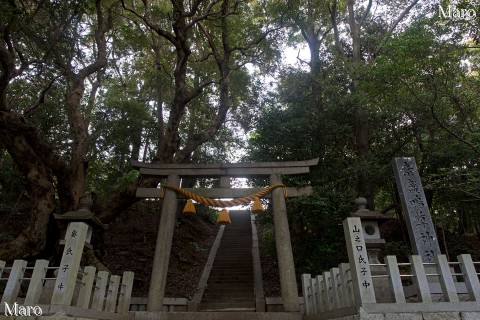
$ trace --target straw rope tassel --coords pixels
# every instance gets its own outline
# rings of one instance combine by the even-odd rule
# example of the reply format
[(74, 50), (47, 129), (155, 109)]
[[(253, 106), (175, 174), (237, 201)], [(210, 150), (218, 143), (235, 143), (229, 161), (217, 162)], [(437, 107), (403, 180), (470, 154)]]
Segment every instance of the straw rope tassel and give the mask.
[(195, 207), (191, 199), (188, 199), (183, 211), (183, 214), (187, 216), (194, 215), (195, 215), (196, 211)]
[(217, 223), (223, 225), (231, 224), (231, 220), (228, 211), (224, 208), (223, 208), (220, 213), (217, 220)]
[(251, 210), (252, 213), (257, 214), (264, 212), (264, 209), (259, 199), (260, 198), (255, 198), (255, 199), (252, 205)]

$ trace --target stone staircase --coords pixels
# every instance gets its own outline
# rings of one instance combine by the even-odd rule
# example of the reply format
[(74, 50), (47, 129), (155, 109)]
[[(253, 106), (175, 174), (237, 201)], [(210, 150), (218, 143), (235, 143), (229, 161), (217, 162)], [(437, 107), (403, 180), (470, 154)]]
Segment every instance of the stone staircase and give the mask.
[(303, 314), (296, 312), (273, 312), (269, 313), (265, 312), (226, 312), (218, 311), (216, 312), (137, 312), (135, 315), (135, 320), (152, 320), (156, 319), (167, 320), (241, 320), (303, 320)]
[(252, 232), (250, 215), (245, 211), (230, 211), (231, 224), (226, 226), (215, 259), (207, 284), (206, 288), (199, 307), (199, 311), (255, 311), (255, 300), (252, 249)]

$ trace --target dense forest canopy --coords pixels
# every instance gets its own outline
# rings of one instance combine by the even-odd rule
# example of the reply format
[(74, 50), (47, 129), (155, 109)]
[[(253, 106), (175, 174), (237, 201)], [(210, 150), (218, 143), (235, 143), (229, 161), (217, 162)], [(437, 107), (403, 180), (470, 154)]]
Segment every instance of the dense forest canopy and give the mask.
[[(51, 250), (53, 214), (77, 209), (80, 198), (88, 191), (96, 192), (95, 211), (104, 224), (114, 221), (120, 212), (136, 202), (135, 188), (159, 184), (158, 179), (140, 179), (130, 165), (130, 159), (159, 163), (195, 163), (237, 161), (240, 153), (244, 161), (282, 161), (321, 158), (310, 177), (286, 181), (292, 185), (308, 182), (315, 188), (314, 197), (289, 203), (293, 233), (304, 240), (304, 250), (313, 250), (312, 257), (334, 252), (341, 243), (333, 242), (339, 221), (352, 211), (352, 200), (358, 196), (367, 197), (370, 208), (402, 218), (390, 162), (394, 156), (414, 156), (420, 168), (432, 212), (450, 232), (480, 234), (480, 217), (477, 210), (480, 199), (480, 140), (479, 19), (475, 13), (480, 9), (470, 1), (436, 1), (274, 0), (68, 1), (1, 1), (0, 34), (0, 215), (14, 215), (20, 203), (28, 203), (30, 222), (16, 238), (0, 243), (0, 259), (9, 260), (20, 257), (37, 257)], [(295, 65), (285, 63), (285, 48), (304, 48)], [(306, 266), (319, 264), (314, 260), (301, 262)]]

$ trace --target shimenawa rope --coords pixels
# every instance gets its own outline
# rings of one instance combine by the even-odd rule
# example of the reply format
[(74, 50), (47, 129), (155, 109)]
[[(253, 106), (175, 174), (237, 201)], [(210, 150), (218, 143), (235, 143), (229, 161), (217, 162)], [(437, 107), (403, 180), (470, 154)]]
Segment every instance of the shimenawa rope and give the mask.
[(181, 194), (182, 194), (188, 198), (194, 200), (199, 203), (210, 206), (219, 207), (229, 207), (241, 205), (246, 205), (253, 201), (257, 198), (259, 198), (267, 194), (276, 188), (281, 187), (283, 188), (284, 197), (287, 197), (287, 190), (285, 185), (281, 184), (276, 184), (268, 187), (254, 194), (245, 197), (237, 198), (230, 200), (222, 200), (207, 198), (188, 191), (184, 189), (166, 184), (163, 188), (169, 189)]

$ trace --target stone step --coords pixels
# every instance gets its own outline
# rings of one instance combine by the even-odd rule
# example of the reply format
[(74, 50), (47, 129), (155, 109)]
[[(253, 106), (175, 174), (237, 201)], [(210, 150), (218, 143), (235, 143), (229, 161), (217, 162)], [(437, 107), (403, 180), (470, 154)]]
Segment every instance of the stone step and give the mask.
[(234, 269), (224, 268), (220, 268), (211, 271), (210, 276), (216, 276), (220, 275), (229, 276), (244, 276), (253, 275), (253, 269)]
[(251, 266), (242, 267), (234, 266), (214, 266), (210, 272), (210, 275), (217, 274), (234, 275), (249, 274), (253, 274), (253, 267)]
[(220, 246), (218, 252), (222, 252), (227, 250), (231, 248), (247, 249), (247, 248), (251, 250), (251, 248), (246, 244), (241, 244), (237, 243), (233, 244), (232, 242), (232, 245), (224, 244), (224, 246)]
[(252, 273), (253, 275), (253, 266), (249, 264), (241, 265), (236, 264), (232, 263), (232, 264), (228, 265), (230, 264), (215, 265), (212, 267), (211, 274), (216, 272), (225, 273), (231, 272), (236, 273), (242, 272), (247, 273)]
[(220, 245), (226, 243), (231, 243), (239, 245), (248, 243), (248, 239), (244, 239), (247, 237), (251, 237), (251, 232), (241, 232), (238, 230), (228, 230), (230, 231), (227, 231), (232, 233), (232, 235), (227, 234), (226, 236), (224, 232), (225, 237), (222, 237), (222, 241), (226, 241)]
[(245, 284), (253, 283), (253, 279), (244, 278), (240, 279), (236, 279), (230, 278), (232, 279), (218, 278), (213, 278), (208, 280), (207, 284), (226, 284), (230, 285), (246, 283)]
[[(231, 307), (238, 307), (242, 308), (255, 307), (255, 302), (254, 298), (249, 298), (251, 299), (229, 299), (228, 301), (220, 299), (207, 299), (202, 301), (200, 305), (201, 306), (217, 304), (222, 305), (228, 304), (230, 308)], [(210, 307), (209, 309), (211, 310), (214, 308)], [(225, 306), (221, 307), (225, 309)]]
[[(237, 220), (233, 219), (231, 225), (226, 227), (225, 230), (226, 231), (237, 231), (244, 233), (251, 233), (251, 230), (250, 230), (246, 228), (251, 227), (251, 223), (249, 222), (244, 222)], [(235, 224), (235, 226), (232, 225)]]
[(252, 249), (252, 234), (250, 216), (238, 212), (231, 215), (232, 224), (225, 227), (221, 242), (208, 280), (206, 289), (203, 296), (199, 307), (201, 311), (211, 310), (246, 311), (246, 310), (255, 311), (255, 300)]
[[(254, 311), (256, 306), (254, 301), (250, 301), (252, 302), (226, 302), (200, 303), (199, 310), (202, 311), (216, 310), (219, 311), (224, 310), (237, 311), (241, 310), (250, 311)], [(227, 317), (223, 319), (227, 319), (232, 320), (228, 317)]]
[(224, 269), (220, 268), (211, 271), (210, 276), (216, 275), (231, 276), (244, 276), (253, 275), (253, 270), (239, 269)]
[[(247, 246), (247, 245), (249, 241), (245, 240), (239, 240), (235, 238), (229, 239), (224, 239), (222, 238), (223, 243), (220, 244), (220, 246), (222, 246), (226, 244), (230, 245), (241, 246)], [(251, 234), (243, 234), (238, 236), (245, 237), (251, 237)]]
[(249, 265), (241, 266), (233, 264), (229, 265), (225, 264), (226, 265), (214, 265), (212, 268), (211, 273), (216, 272), (241, 272), (239, 271), (253, 273), (253, 267)]
[(249, 280), (253, 280), (253, 274), (240, 275), (236, 275), (218, 274), (211, 274), (209, 280), (211, 279), (214, 280), (237, 280), (242, 281)]
[(206, 301), (217, 300), (219, 299), (225, 301), (226, 298), (236, 300), (242, 299), (245, 300), (250, 300), (254, 299), (254, 293), (252, 292), (241, 292), (243, 293), (235, 292), (214, 292), (210, 293), (205, 293), (202, 301)]
[(233, 292), (253, 292), (254, 290), (253, 284), (241, 283), (235, 285), (231, 284), (217, 284), (213, 283), (211, 284), (207, 284), (206, 293), (211, 292), (226, 292), (224, 293)]
[(251, 264), (253, 260), (251, 257), (252, 256), (234, 257), (222, 257), (220, 256), (219, 258), (214, 261), (214, 265), (231, 264), (235, 263), (236, 264), (244, 266), (248, 265), (252, 265)]
[(214, 263), (213, 268), (218, 268), (235, 269), (239, 270), (240, 269), (245, 269), (249, 268), (249, 269), (253, 268), (253, 261), (251, 262), (247, 262), (243, 261), (239, 262), (233, 261), (216, 261), (218, 262)]
[(207, 284), (218, 284), (223, 283), (231, 285), (233, 285), (237, 283), (241, 284), (242, 283), (253, 283), (253, 280), (247, 280), (249, 279), (244, 280), (228, 279), (222, 279), (218, 280), (214, 279), (211, 280), (209, 279)]
[(240, 296), (246, 295), (244, 296), (249, 295), (254, 296), (254, 289), (253, 287), (247, 288), (243, 288), (236, 286), (231, 286), (231, 288), (229, 287), (225, 287), (221, 288), (220, 286), (217, 290), (211, 290), (205, 291), (203, 296), (202, 299), (204, 298), (222, 296), (226, 296), (224, 297), (235, 295), (242, 295)]
[(214, 262), (214, 266), (219, 266), (217, 265), (224, 266), (222, 265), (231, 266), (238, 266), (242, 268), (252, 265), (253, 259), (252, 260), (242, 259), (241, 260), (237, 259), (223, 259)]
[(224, 279), (225, 280), (245, 280), (245, 279), (249, 280), (253, 280), (253, 273), (241, 274), (231, 274), (225, 273), (227, 274), (213, 273), (210, 274), (210, 279), (220, 280)]
[(255, 298), (253, 294), (247, 295), (243, 294), (245, 295), (232, 296), (234, 295), (222, 295), (203, 297), (205, 298), (201, 301), (203, 302), (214, 303), (237, 302), (250, 302), (255, 301)]
[(238, 269), (243, 268), (244, 268), (254, 265), (252, 264), (253, 260), (250, 261), (245, 259), (240, 260), (226, 259), (224, 260), (216, 261), (214, 262), (213, 267), (223, 266), (232, 268), (235, 267)]
[(221, 279), (221, 278), (226, 279), (235, 279), (252, 278), (253, 280), (253, 272), (231, 273), (233, 272), (213, 272), (210, 274), (210, 278)]
[[(232, 240), (231, 244), (225, 243), (221, 244), (219, 248), (219, 250), (220, 252), (227, 249), (232, 248), (241, 248), (245, 249), (250, 247), (251, 243), (239, 243), (238, 241), (234, 241)], [(251, 235), (243, 235), (246, 237), (251, 237)]]
[(155, 319), (170, 320), (226, 320), (224, 319), (233, 320), (302, 320), (304, 316), (300, 313), (288, 312), (251, 312), (254, 310), (245, 310), (241, 308), (225, 309), (221, 311), (211, 312), (157, 312), (140, 311), (134, 312), (135, 316), (135, 320), (151, 320)]
[(235, 263), (247, 265), (251, 264), (251, 263), (253, 260), (250, 255), (246, 255), (242, 257), (234, 256), (218, 256), (218, 260), (217, 258), (214, 262), (214, 264), (231, 263)]

